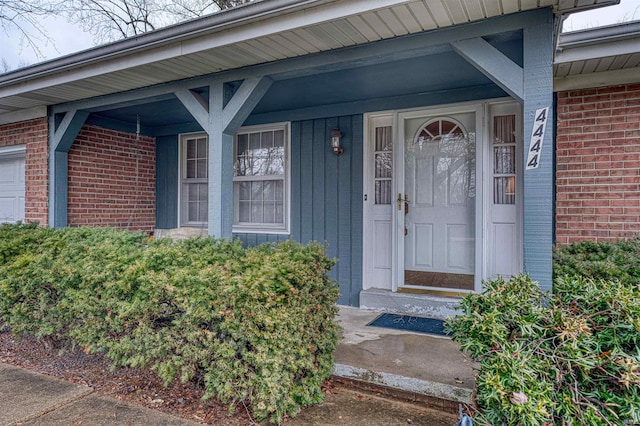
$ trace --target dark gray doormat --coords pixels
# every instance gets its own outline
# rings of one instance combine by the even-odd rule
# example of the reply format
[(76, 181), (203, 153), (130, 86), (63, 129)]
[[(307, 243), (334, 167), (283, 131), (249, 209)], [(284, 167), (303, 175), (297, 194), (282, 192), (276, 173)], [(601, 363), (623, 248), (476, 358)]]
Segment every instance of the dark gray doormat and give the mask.
[(375, 319), (366, 325), (370, 326), (403, 330), (443, 336), (451, 336), (444, 331), (444, 321), (439, 319), (427, 318), (403, 314), (384, 313), (375, 318)]

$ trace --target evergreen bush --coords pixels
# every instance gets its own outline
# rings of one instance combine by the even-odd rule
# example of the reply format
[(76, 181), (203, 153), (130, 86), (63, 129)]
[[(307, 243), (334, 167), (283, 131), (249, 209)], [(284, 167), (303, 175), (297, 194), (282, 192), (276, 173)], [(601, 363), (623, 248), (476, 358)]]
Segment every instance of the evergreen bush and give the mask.
[(631, 425), (640, 423), (640, 291), (637, 285), (621, 285), (619, 281), (599, 280), (577, 276), (564, 276), (556, 280), (552, 295), (546, 294), (528, 276), (516, 276), (507, 281), (499, 279), (485, 283), (485, 292), (464, 297), (461, 307), (464, 313), (449, 322), (453, 337), (480, 364), (476, 392), (477, 412), (473, 417), (477, 424), (507, 425)]
[(197, 379), (204, 383), (205, 398), (214, 397), (232, 406), (248, 401), (256, 418), (280, 423), (286, 415), (294, 415), (301, 407), (322, 401), (321, 383), (330, 375), (339, 331), (334, 320), (339, 287), (326, 275), (334, 263), (325, 256), (324, 246), (314, 243), (304, 246), (290, 241), (245, 249), (239, 243), (209, 238), (173, 242), (169, 240), (149, 241), (145, 234), (94, 228), (47, 229), (28, 225), (1, 225), (0, 230), (0, 320), (17, 335), (28, 333), (39, 337), (66, 340), (91, 352), (104, 352), (116, 366), (152, 367), (164, 381)]

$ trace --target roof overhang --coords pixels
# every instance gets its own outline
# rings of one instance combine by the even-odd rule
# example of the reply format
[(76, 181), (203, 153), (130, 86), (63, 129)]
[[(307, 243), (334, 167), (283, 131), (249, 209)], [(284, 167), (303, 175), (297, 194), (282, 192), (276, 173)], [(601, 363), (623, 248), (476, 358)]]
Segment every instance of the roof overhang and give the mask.
[(640, 21), (624, 23), (566, 33), (560, 35), (554, 62), (554, 90), (559, 91), (583, 88), (607, 86), (618, 84), (637, 83), (640, 79)]
[(42, 107), (152, 86), (172, 81), (180, 80), (289, 59), (462, 24), (533, 9), (552, 7), (557, 15), (618, 3), (619, 0), (554, 0), (499, 2), (483, 0), (463, 5), (459, 0), (423, 1), (419, 0), (262, 0), (197, 19), (18, 70), (0, 76), (0, 123), (6, 114), (16, 118)]

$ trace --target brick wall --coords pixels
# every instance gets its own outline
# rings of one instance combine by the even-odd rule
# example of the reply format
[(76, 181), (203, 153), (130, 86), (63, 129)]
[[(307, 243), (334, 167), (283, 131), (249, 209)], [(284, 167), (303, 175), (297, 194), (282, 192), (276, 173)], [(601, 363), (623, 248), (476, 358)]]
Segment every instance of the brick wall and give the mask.
[[(69, 152), (68, 163), (69, 172), (68, 219), (69, 226), (103, 226), (136, 230), (152, 231), (155, 227), (155, 139), (141, 136), (136, 143), (136, 135), (109, 130), (94, 126), (84, 125)], [(138, 144), (137, 175), (136, 180), (136, 144)]]
[(587, 239), (597, 240), (633, 237), (640, 234), (640, 84), (558, 92), (556, 154), (557, 166), (556, 241), (561, 244)]
[(46, 227), (48, 221), (48, 121), (45, 117), (0, 126), (0, 147), (19, 145), (26, 145), (25, 174), (25, 222), (38, 222)]

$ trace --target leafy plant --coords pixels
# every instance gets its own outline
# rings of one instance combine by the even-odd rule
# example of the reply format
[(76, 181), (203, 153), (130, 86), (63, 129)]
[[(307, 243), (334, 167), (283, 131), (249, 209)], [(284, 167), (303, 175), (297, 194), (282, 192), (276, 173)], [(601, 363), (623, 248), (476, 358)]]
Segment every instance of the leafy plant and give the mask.
[(543, 293), (528, 276), (516, 276), (507, 281), (500, 279), (485, 283), (485, 292), (466, 296), (462, 302), (463, 315), (455, 317), (448, 325), (456, 341), (480, 363), (476, 399), (479, 410), (474, 417), (479, 424), (558, 425), (592, 425), (635, 424), (640, 422), (640, 293), (638, 286), (622, 285), (618, 282), (579, 277), (565, 277), (556, 279), (553, 295)]
[(238, 242), (212, 239), (198, 239), (175, 242), (168, 240), (149, 241), (143, 234), (101, 229), (51, 229), (7, 225), (0, 228), (0, 257), (0, 319), (18, 335), (27, 333), (46, 338), (66, 339), (90, 352), (104, 352), (116, 365), (151, 366), (164, 381), (197, 379), (205, 384), (205, 398), (215, 397), (233, 407), (239, 402), (248, 402), (257, 418), (281, 422), (285, 415), (295, 415), (299, 407), (322, 401), (321, 383), (329, 376), (338, 337), (335, 317), (338, 288), (326, 275), (334, 263), (325, 256), (324, 247), (316, 243), (304, 246), (290, 241), (246, 249)]

